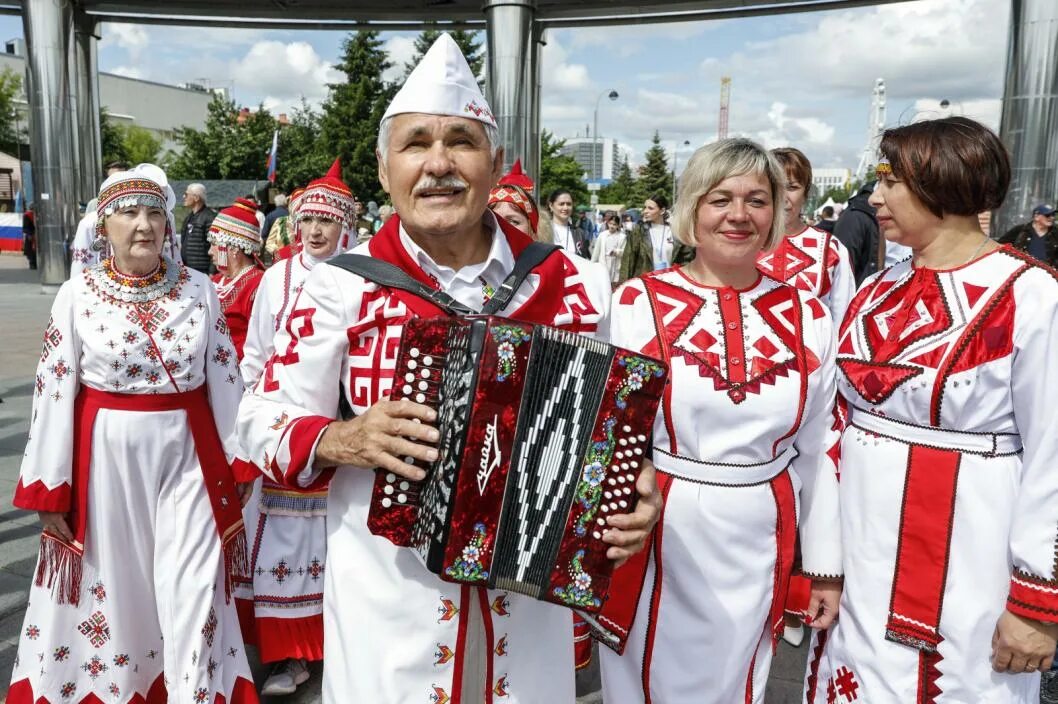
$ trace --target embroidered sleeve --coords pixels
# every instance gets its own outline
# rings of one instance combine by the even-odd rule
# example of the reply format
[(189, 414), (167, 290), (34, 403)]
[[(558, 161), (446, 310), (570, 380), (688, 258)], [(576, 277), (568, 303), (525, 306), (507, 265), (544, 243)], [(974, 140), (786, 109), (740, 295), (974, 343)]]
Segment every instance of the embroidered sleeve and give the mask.
[(313, 469), (316, 445), (324, 429), (337, 415), (340, 388), (349, 349), (347, 311), (354, 311), (359, 302), (346, 300), (342, 289), (350, 282), (337, 280), (335, 272), (350, 280), (356, 277), (321, 264), (310, 273), (301, 292), (295, 299), (281, 329), (275, 336), (273, 350), (253, 391), (247, 393), (242, 402), (239, 415), (239, 435), (253, 462), (267, 467), (276, 480), (293, 486), (313, 487), (325, 482), (329, 475)]
[(76, 308), (74, 300), (74, 281), (67, 281), (61, 288), (54, 301), (44, 337), (40, 360), (37, 368), (29, 436), (14, 497), (14, 504), (23, 509), (56, 512), (70, 511), (72, 477), (74, 406), (79, 386), (82, 347), (75, 328)]
[(610, 339), (612, 344), (655, 356), (661, 356), (657, 345), (653, 318), (648, 297), (641, 279), (631, 279), (614, 292), (611, 304), (610, 329)]
[(214, 288), (205, 285), (202, 289), (207, 309), (206, 319), (210, 325), (205, 353), (205, 373), (211, 407), (219, 436), (224, 447), (226, 456), (238, 481), (249, 481), (256, 475), (245, 463), (246, 458), (240, 447), (235, 425), (239, 403), (243, 388), (236, 353), (231, 340), (227, 324)]
[(827, 302), (832, 315), (834, 329), (838, 330), (841, 325), (856, 290), (855, 279), (850, 260), (848, 249), (835, 237), (830, 237), (830, 251), (828, 255), (830, 269), (831, 287)]
[(839, 432), (836, 428), (834, 411), (836, 396), (835, 346), (833, 324), (828, 312), (814, 318), (811, 306), (803, 305), (806, 347), (818, 350), (819, 368), (812, 373), (814, 379), (809, 383), (804, 418), (793, 443), (798, 455), (791, 465), (800, 482), (800, 531), (803, 571), (810, 575), (825, 575), (835, 578), (842, 574), (837, 472), (831, 452), (836, 445)]
[(80, 277), (83, 270), (99, 263), (99, 254), (92, 249), (95, 232), (95, 218), (85, 214), (78, 225), (73, 240), (70, 245), (71, 263), (70, 279), (74, 280)]
[(1039, 268), (1025, 273), (1015, 285), (1014, 357), (1011, 373), (1011, 388), (1015, 418), (1024, 448), (1019, 493), (1012, 517), (1010, 548), (1015, 570), (1012, 576), (1007, 607), (1011, 612), (1037, 620), (1058, 622), (1058, 490), (1058, 474), (1055, 463), (1058, 456), (1058, 415), (1054, 411), (1055, 392), (1058, 387), (1058, 369), (1053, 360), (1054, 350), (1058, 350), (1058, 283), (1049, 272)]

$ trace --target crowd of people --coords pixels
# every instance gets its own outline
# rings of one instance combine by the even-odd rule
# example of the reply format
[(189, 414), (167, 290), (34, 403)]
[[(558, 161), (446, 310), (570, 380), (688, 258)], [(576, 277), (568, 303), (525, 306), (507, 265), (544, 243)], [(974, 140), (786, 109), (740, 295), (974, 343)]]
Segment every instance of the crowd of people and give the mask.
[[(43, 534), (8, 702), (257, 702), (245, 645), (273, 666), (260, 694), (289, 694), (308, 678), (307, 662), (322, 660), (325, 702), (573, 702), (575, 669), (590, 656), (588, 634), (598, 637), (605, 702), (762, 702), (776, 643), (812, 627), (803, 698), (808, 702), (1036, 702), (1058, 638), (1058, 473), (1058, 416), (1049, 411), (1051, 343), (1058, 345), (1058, 273), (1042, 262), (1055, 255), (1054, 208), (1040, 205), (1029, 224), (994, 242), (982, 231), (979, 214), (999, 207), (1010, 185), (1010, 158), (995, 133), (957, 116), (887, 130), (881, 143), (876, 186), (862, 194), (867, 204), (809, 226), (803, 212), (813, 173), (804, 153), (733, 137), (703, 146), (688, 160), (673, 207), (662, 193), (645, 200), (638, 223), (629, 214), (579, 215), (569, 191), (548, 194), (546, 222), (519, 162), (505, 175), (496, 121), (455, 41), (443, 33), (398, 91), (378, 126), (379, 179), (393, 205), (360, 209), (337, 163), (265, 216), (249, 198), (212, 213), (201, 184), (187, 186), (183, 228), (174, 226), (175, 193), (156, 165), (114, 165), (74, 241), (75, 271), (55, 298), (37, 370), (31, 428), (14, 504), (39, 513)], [(403, 326), (409, 319), (443, 314), (435, 302), (338, 265), (345, 251), (369, 256), (477, 312), (496, 295), (534, 239), (557, 245), (516, 286), (502, 315), (600, 338), (666, 363), (669, 375), (631, 511), (600, 519), (615, 575), (599, 615), (580, 621), (567, 609), (517, 594), (441, 581), (410, 551), (368, 532), (367, 515), (376, 469), (413, 481), (425, 475), (413, 462), (438, 458), (437, 409), (389, 396)], [(880, 241), (906, 248), (900, 261), (886, 266)]]

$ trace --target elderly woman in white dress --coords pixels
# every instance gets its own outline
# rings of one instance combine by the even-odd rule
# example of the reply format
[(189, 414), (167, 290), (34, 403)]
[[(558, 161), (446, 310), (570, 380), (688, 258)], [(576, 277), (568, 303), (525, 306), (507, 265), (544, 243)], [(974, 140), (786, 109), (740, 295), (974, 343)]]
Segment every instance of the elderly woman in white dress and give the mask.
[(113, 255), (63, 284), (54, 301), (37, 372), (32, 424), (14, 501), (17, 507), (38, 511), (45, 530), (7, 702), (155, 701), (244, 703), (257, 701), (242, 645), (234, 603), (230, 599), (231, 575), (245, 571), (245, 541), (239, 502), (230, 466), (236, 445), (231, 433), (242, 388), (235, 355), (213, 285), (206, 277), (162, 255), (165, 240), (172, 237), (169, 214), (175, 199), (163, 172), (151, 164), (109, 176), (100, 190), (97, 236), (105, 239)]

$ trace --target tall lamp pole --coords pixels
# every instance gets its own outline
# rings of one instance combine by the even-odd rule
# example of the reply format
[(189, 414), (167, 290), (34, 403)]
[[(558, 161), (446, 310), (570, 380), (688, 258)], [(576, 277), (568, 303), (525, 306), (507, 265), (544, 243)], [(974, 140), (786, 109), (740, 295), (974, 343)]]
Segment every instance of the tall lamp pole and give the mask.
[(616, 90), (610, 89), (599, 94), (595, 105), (592, 138), (592, 156), (591, 163), (592, 167), (591, 174), (592, 179), (597, 178), (596, 173), (597, 148), (598, 144), (598, 117), (599, 105), (602, 97), (607, 96), (611, 101), (615, 101), (620, 97)]
[[(677, 144), (674, 148), (672, 174), (672, 204), (675, 204), (677, 189), (677, 179), (676, 175), (678, 159), (678, 149), (681, 145)], [(690, 146), (690, 141), (688, 140), (684, 140), (682, 146)]]

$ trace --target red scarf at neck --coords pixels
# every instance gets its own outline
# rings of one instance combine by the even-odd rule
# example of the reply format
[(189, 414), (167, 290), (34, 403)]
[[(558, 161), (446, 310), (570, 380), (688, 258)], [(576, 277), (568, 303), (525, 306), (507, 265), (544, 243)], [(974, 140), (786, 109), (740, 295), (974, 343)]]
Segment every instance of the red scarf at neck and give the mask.
[[(527, 301), (518, 309), (502, 311), (506, 316), (527, 322), (551, 324), (564, 308), (563, 290), (566, 271), (565, 259), (560, 252), (548, 257), (531, 271), (540, 277), (540, 282)], [(408, 252), (401, 240), (399, 216), (395, 215), (388, 219), (381, 230), (369, 240), (369, 252), (371, 256), (397, 266), (417, 280), (434, 289), (439, 288), (437, 283), (425, 272)], [(395, 290), (391, 292), (416, 315), (423, 317), (435, 317), (446, 313), (433, 304), (405, 291)], [(531, 238), (501, 219), (497, 219), (501, 233), (506, 239), (515, 259), (532, 242)]]

